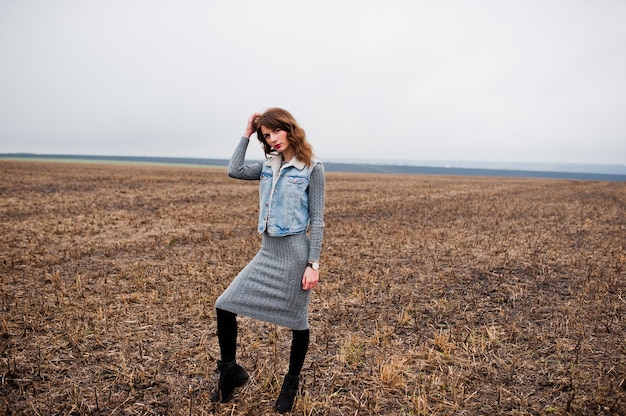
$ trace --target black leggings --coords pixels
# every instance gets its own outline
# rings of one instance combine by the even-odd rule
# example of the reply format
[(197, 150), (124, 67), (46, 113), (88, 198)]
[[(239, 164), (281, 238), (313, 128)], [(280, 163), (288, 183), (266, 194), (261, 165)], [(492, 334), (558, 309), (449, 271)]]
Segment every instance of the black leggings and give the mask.
[[(217, 308), (216, 307), (217, 317), (217, 330), (221, 356), (221, 360), (225, 363), (235, 361), (236, 357), (237, 328), (237, 315), (233, 313)], [(298, 376), (301, 372), (308, 349), (310, 336), (308, 328), (305, 330), (292, 330), (293, 337), (292, 340), (288, 374)]]

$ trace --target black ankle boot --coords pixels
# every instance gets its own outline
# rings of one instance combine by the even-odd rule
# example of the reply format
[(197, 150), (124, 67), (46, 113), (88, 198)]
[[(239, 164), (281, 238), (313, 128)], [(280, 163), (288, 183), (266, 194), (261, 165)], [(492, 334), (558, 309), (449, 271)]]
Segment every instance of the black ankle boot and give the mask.
[(286, 412), (291, 410), (298, 390), (299, 380), (300, 377), (288, 374), (286, 374), (280, 393), (275, 405), (275, 410), (282, 414)]
[(234, 361), (224, 363), (219, 360), (217, 364), (220, 375), (218, 383), (218, 387), (211, 397), (211, 402), (216, 402), (220, 401), (224, 403), (228, 402), (232, 397), (235, 388), (243, 386), (247, 381), (249, 377), (248, 373), (239, 365)]

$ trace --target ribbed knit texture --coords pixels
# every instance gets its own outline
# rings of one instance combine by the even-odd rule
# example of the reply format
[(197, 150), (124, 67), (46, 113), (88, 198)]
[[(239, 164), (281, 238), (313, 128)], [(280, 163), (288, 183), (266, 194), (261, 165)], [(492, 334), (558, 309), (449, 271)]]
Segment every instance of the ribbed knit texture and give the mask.
[(228, 311), (298, 330), (308, 329), (308, 306), (311, 292), (302, 289), (302, 279), (306, 266), (309, 246), (307, 236), (303, 234), (283, 237), (273, 237), (263, 234), (261, 249), (249, 264), (245, 267), (217, 300), (215, 306)]
[[(263, 233), (261, 248), (252, 260), (237, 276), (216, 302), (216, 307), (230, 312), (273, 323), (296, 330), (308, 329), (308, 306), (311, 292), (302, 289), (302, 280), (308, 261), (319, 261), (324, 224), (323, 217), (324, 213), (325, 193), (324, 171), (322, 163), (317, 163), (312, 170), (309, 188), (310, 240), (306, 233), (281, 237), (273, 237)], [(259, 180), (262, 167), (262, 162), (244, 166), (245, 152), (250, 141), (246, 138), (242, 138), (229, 164), (229, 175), (238, 179)]]

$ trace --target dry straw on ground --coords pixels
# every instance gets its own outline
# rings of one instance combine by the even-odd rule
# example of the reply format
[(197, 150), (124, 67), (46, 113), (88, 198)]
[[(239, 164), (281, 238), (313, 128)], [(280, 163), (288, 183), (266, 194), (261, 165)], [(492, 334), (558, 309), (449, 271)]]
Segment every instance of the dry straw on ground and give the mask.
[[(626, 256), (625, 183), (548, 180), (339, 174), (327, 173), (327, 209), (321, 286), (315, 290), (311, 305), (312, 343), (303, 374), (304, 380), (293, 415), (471, 415), (626, 414)], [(33, 163), (0, 161), (0, 414), (72, 415), (269, 415), (287, 365), (290, 336), (285, 329), (241, 318), (239, 356), (252, 378), (229, 404), (211, 404), (208, 399), (215, 383), (215, 361), (218, 356), (213, 301), (254, 254), (260, 242), (256, 234), (257, 184), (228, 179), (223, 169), (146, 166)]]

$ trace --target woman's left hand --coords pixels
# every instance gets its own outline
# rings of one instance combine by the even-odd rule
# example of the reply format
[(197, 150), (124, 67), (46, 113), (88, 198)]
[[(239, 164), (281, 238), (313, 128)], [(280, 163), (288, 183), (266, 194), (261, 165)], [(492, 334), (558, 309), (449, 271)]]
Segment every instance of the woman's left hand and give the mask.
[(314, 288), (318, 285), (319, 279), (319, 270), (315, 270), (310, 267), (306, 267), (306, 269), (302, 281), (302, 286), (303, 290), (309, 290)]

